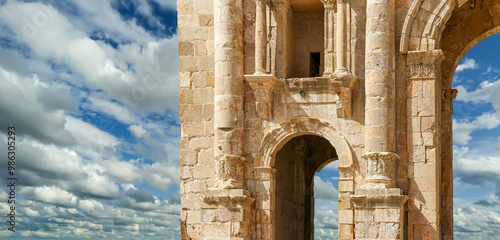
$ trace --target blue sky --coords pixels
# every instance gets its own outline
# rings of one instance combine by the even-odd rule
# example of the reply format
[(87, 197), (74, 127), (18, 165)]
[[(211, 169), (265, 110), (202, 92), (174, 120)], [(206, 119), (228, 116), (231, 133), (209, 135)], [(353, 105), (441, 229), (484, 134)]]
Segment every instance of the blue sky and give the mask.
[[(0, 144), (6, 146), (8, 125), (14, 124), (17, 129), (17, 157), (19, 185), (17, 195), (18, 223), (15, 235), (8, 232), (5, 227), (0, 228), (0, 238), (115, 238), (122, 236), (126, 239), (179, 239), (180, 200), (179, 189), (179, 142), (180, 136), (179, 107), (178, 56), (175, 0), (12, 1), (0, 0), (0, 113)], [(453, 82), (459, 93), (455, 101), (454, 130), (455, 233), (457, 239), (489, 239), (499, 234), (500, 214), (500, 137), (500, 60), (499, 36), (495, 35), (473, 48), (462, 61), (458, 68)], [(315, 225), (316, 239), (330, 239), (337, 234), (337, 163), (333, 162), (315, 177), (316, 206)], [(8, 212), (6, 188), (0, 188), (0, 212)], [(7, 164), (0, 166), (0, 184), (6, 185)], [(5, 148), (1, 148), (0, 155), (6, 156)]]

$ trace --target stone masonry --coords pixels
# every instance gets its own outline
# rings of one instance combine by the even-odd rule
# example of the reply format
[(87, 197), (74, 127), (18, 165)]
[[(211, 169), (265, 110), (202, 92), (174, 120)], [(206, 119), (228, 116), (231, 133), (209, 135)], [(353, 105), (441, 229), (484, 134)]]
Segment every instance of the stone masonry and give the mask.
[(453, 73), (461, 59), (475, 44), (500, 31), (500, 0), (193, 0), (177, 0), (178, 9), (182, 132), (180, 166), (182, 206), (181, 223), (181, 239), (314, 239), (314, 202), (313, 175), (332, 161), (339, 161), (339, 200), (338, 207), (339, 239), (453, 239), (452, 102), (457, 93), (451, 86)]

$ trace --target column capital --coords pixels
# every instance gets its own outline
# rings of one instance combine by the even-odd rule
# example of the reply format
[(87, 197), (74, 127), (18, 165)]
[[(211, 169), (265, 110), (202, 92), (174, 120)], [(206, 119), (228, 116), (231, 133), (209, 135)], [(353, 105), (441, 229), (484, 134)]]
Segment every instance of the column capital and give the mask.
[(325, 9), (331, 9), (335, 8), (336, 4), (336, 0), (321, 0), (321, 1), (324, 5)]
[(407, 58), (407, 76), (409, 79), (432, 78), (437, 78), (437, 73), (439, 69), (439, 65), (444, 58), (444, 53), (440, 50), (426, 50), (424, 51), (412, 51), (408, 53)]
[(396, 163), (400, 157), (398, 154), (391, 152), (369, 152), (361, 157), (366, 161), (366, 171), (365, 188), (391, 188), (395, 187), (395, 177)]
[(218, 189), (225, 189), (242, 188), (244, 183), (243, 184), (244, 179), (245, 169), (245, 157), (241, 156), (233, 155), (222, 155), (216, 157), (216, 168), (215, 170), (218, 182)]

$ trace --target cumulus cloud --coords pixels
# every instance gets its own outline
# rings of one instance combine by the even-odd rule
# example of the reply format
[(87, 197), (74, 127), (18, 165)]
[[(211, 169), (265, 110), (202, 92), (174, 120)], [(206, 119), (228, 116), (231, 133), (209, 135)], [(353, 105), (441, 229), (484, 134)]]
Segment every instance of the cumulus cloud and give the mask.
[(454, 142), (460, 144), (465, 145), (472, 139), (470, 135), (473, 132), (479, 130), (490, 130), (496, 128), (500, 125), (500, 119), (497, 114), (486, 113), (479, 116), (472, 121), (466, 120), (458, 120), (453, 119), (453, 138)]
[(315, 199), (320, 199), (322, 200), (326, 199), (333, 200), (337, 200), (338, 198), (338, 192), (336, 188), (334, 187), (332, 182), (327, 181), (323, 181), (319, 176), (315, 176), (314, 179), (314, 189)]
[[(0, 77), (4, 86), (0, 89), (0, 126), (16, 125), (17, 131), (19, 191), (24, 200), (19, 202), (20, 226), (23, 236), (34, 238), (116, 238), (124, 236), (153, 239), (178, 239), (180, 209), (178, 192), (179, 178), (178, 158), (180, 134), (177, 111), (179, 104), (177, 49), (177, 35), (154, 14), (158, 5), (166, 11), (174, 11), (176, 1), (134, 1), (137, 15), (125, 17), (116, 9), (122, 1), (31, 1), (25, 2), (9, 0), (0, 2)], [(146, 29), (135, 17), (141, 15), (150, 25), (165, 32)], [(0, 166), (0, 183), (5, 184), (6, 172), (5, 166)], [(110, 127), (99, 125), (94, 122), (105, 117)], [(1, 143), (6, 141), (5, 126), (0, 129)], [(5, 201), (0, 201), (0, 210), (9, 209)], [(7, 199), (7, 193), (1, 189), (0, 199)], [(0, 230), (0, 236), (5, 237), (8, 232)], [(137, 139), (127, 138), (131, 132)], [(170, 197), (166, 192), (174, 192)]]
[(456, 73), (462, 72), (466, 70), (471, 70), (478, 69), (479, 67), (478, 63), (474, 59), (470, 58), (464, 58), (460, 64), (457, 67), (455, 71)]

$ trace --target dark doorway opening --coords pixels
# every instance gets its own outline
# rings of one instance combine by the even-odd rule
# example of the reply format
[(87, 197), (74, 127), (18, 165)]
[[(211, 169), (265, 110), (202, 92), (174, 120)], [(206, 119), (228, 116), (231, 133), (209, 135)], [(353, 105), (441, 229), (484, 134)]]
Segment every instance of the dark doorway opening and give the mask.
[(310, 77), (319, 77), (320, 75), (320, 60), (321, 56), (320, 52), (311, 52), (310, 55)]

